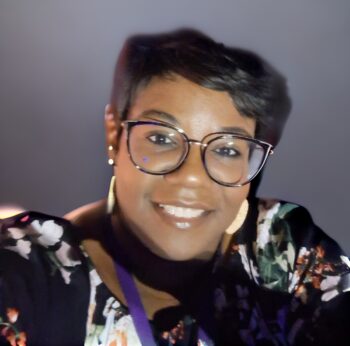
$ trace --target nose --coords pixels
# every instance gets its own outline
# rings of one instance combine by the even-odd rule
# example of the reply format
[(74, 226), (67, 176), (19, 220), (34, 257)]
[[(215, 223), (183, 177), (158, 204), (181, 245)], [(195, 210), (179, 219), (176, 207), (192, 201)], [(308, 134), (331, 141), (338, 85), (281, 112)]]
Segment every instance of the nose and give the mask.
[(183, 163), (176, 170), (165, 175), (164, 177), (169, 183), (176, 184), (188, 187), (193, 187), (193, 188), (207, 185), (211, 183), (211, 181), (206, 171), (201, 158), (201, 149), (202, 143), (195, 141), (190, 141), (189, 153)]

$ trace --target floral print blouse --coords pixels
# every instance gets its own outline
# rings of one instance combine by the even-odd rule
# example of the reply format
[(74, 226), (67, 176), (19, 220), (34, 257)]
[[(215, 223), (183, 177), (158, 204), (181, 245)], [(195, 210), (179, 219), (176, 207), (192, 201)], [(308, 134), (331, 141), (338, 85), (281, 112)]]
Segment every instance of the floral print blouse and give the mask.
[[(219, 255), (213, 273), (215, 285), (213, 292), (214, 309), (212, 313), (217, 328), (213, 338), (216, 345), (350, 345), (350, 292), (350, 262), (338, 245), (315, 225), (306, 209), (297, 205), (280, 201), (255, 199), (251, 201), (248, 217), (241, 229), (233, 235), (227, 254)], [(128, 310), (106, 287), (75, 237), (74, 227), (67, 220), (34, 212), (26, 212), (0, 221), (0, 345), (34, 345), (137, 346), (141, 344)], [(160, 330), (150, 321), (157, 345), (189, 346), (194, 345), (210, 346), (198, 337), (196, 321), (192, 316), (185, 315), (169, 330)]]

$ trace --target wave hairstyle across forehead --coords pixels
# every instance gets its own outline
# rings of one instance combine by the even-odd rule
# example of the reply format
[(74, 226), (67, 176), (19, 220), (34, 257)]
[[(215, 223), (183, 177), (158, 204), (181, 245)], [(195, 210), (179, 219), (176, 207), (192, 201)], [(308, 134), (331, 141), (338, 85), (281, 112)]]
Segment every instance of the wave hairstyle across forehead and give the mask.
[(117, 61), (111, 98), (111, 104), (117, 111), (122, 120), (127, 119), (129, 108), (132, 103), (138, 88), (145, 86), (154, 77), (170, 78), (172, 74), (177, 74), (201, 86), (215, 90), (228, 92), (240, 114), (255, 119), (257, 123), (255, 137), (268, 142), (275, 146), (279, 141), (291, 107), (285, 79), (280, 73), (256, 54), (246, 50), (228, 47), (215, 41), (201, 32), (191, 29), (182, 29), (171, 32), (156, 34), (143, 34), (131, 36), (125, 43)]

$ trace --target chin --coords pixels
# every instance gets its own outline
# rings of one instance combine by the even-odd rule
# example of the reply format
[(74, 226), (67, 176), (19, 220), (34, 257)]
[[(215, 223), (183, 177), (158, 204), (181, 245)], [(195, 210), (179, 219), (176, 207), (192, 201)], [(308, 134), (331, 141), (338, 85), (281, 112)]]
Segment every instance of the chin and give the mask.
[(182, 261), (201, 260), (205, 261), (211, 259), (214, 253), (213, 251), (197, 251), (192, 247), (184, 246), (181, 244), (177, 244), (174, 246), (147, 246), (150, 251), (154, 254), (166, 260), (177, 261)]

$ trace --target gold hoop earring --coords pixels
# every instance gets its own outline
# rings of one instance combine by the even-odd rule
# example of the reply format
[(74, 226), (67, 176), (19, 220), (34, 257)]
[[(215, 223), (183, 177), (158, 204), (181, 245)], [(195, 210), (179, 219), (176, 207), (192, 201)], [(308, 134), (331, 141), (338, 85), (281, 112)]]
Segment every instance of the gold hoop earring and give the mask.
[(114, 210), (116, 202), (115, 191), (115, 182), (116, 180), (114, 175), (113, 175), (110, 182), (109, 190), (107, 200), (107, 214), (112, 214)]
[(230, 226), (226, 229), (225, 233), (228, 234), (233, 234), (241, 228), (247, 216), (249, 208), (249, 204), (247, 200), (248, 199), (245, 199), (242, 204), (238, 212), (236, 217)]

